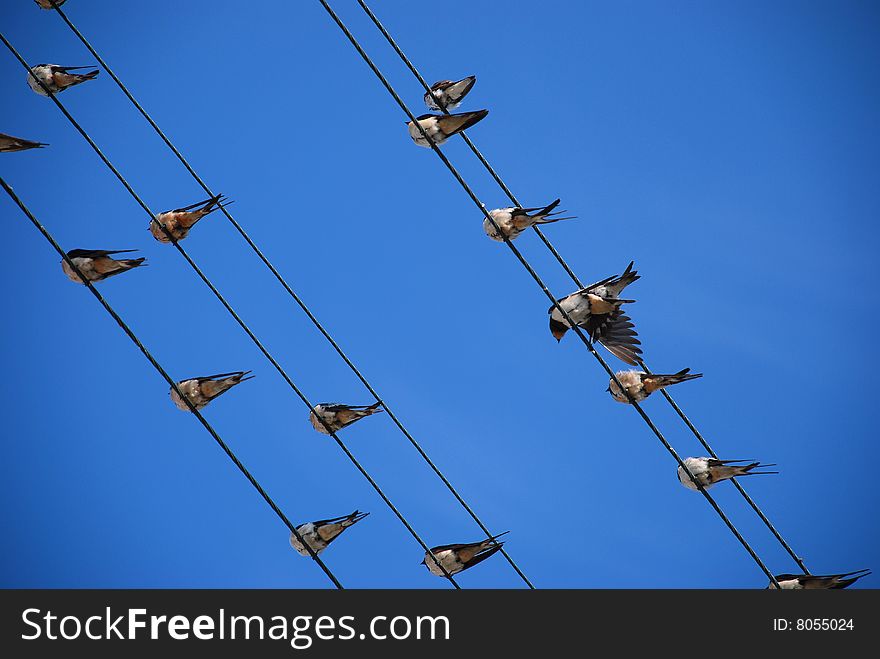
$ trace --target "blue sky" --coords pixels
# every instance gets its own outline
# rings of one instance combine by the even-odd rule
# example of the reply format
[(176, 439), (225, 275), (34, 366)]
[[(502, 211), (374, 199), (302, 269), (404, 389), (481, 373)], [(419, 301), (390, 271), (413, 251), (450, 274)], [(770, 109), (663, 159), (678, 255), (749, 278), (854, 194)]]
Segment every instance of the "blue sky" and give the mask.
[[(874, 424), (878, 261), (878, 10), (872, 3), (744, 2), (505, 3), (450, 0), (443, 5), (377, 2), (373, 8), (429, 81), (477, 74), (478, 81), (462, 109), (491, 109), (470, 134), (524, 204), (541, 205), (557, 197), (579, 218), (545, 231), (585, 282), (605, 278), (634, 261), (643, 278), (627, 291), (648, 364), (658, 372), (690, 367), (706, 376), (671, 391), (721, 456), (777, 462), (782, 473), (742, 482), (816, 574), (880, 566)], [(610, 400), (606, 377), (573, 335), (556, 344), (547, 329), (547, 300), (506, 248), (482, 235), (480, 214), (431, 152), (412, 145), (401, 113), (317, 2), (278, 3), (186, 2), (71, 2), (64, 9), (210, 185), (236, 201), (231, 210), (491, 528), (510, 531), (507, 548), (538, 588), (752, 588), (767, 581), (701, 497), (678, 485), (674, 462), (633, 411)], [(288, 547), (287, 531), (198, 424), (171, 404), (166, 385), (86, 291), (63, 278), (56, 254), (8, 200), (0, 200), (10, 267), (0, 284), (5, 307), (2, 396), (5, 425), (0, 585), (7, 587), (328, 587), (324, 574)], [(299, 522), (364, 510), (373, 513), (321, 555), (346, 587), (448, 588), (419, 565), (423, 552), (331, 441), (311, 430), (302, 404), (173, 249), (150, 238), (148, 219), (49, 100), (30, 92), (20, 65), (8, 53), (0, 57), (0, 131), (52, 144), (45, 150), (2, 155), (0, 171), (65, 248), (139, 248), (151, 266), (102, 283), (101, 290), (175, 378), (250, 368), (258, 376), (207, 407), (205, 415), (291, 518)], [(183, 244), (312, 400), (373, 401), (219, 213), (200, 224)], [(105, 73), (60, 97), (154, 210), (167, 210), (205, 197)], [(478, 539), (482, 534), (386, 417), (376, 415), (340, 435), (430, 545)], [(60, 19), (24, 0), (0, 7), (2, 30), (31, 63), (92, 64), (93, 60)], [(422, 113), (421, 89), (352, 0), (333, 3), (413, 109)], [(728, 483), (712, 492), (775, 573), (796, 568)], [(489, 208), (508, 205), (503, 195), (459, 140), (443, 147)], [(644, 405), (683, 456), (705, 454), (659, 395)], [(534, 235), (516, 243), (558, 296), (574, 288)], [(499, 556), (460, 576), (462, 587), (520, 587), (516, 573)]]

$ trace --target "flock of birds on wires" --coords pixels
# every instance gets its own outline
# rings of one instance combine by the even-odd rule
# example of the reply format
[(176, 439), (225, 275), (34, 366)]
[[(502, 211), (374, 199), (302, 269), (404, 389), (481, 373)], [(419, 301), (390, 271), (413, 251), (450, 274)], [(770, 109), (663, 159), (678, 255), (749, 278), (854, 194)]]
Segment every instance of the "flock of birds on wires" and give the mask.
[[(633, 321), (622, 306), (636, 302), (622, 296), (625, 290), (641, 277), (630, 262), (622, 274), (610, 276), (557, 300), (568, 319), (554, 305), (548, 310), (550, 334), (560, 342), (573, 323), (620, 360), (631, 366), (640, 365), (642, 349)], [(146, 265), (146, 258), (116, 257), (137, 251), (130, 249), (71, 249), (66, 255), (76, 267), (76, 271), (63, 259), (61, 264), (64, 274), (75, 283), (84, 283), (83, 277), (93, 284)], [(747, 476), (779, 473), (766, 469), (775, 465), (746, 460), (723, 460), (712, 457), (689, 457), (683, 460), (690, 474), (679, 466), (677, 472), (679, 483), (691, 490), (708, 489), (721, 482)], [(510, 207), (491, 210), (482, 227), (492, 241), (514, 240), (531, 227), (575, 218), (558, 209), (560, 198), (545, 206), (525, 208)], [(165, 245), (185, 240), (202, 219), (231, 203), (223, 194), (157, 214), (147, 228), (155, 240)], [(422, 562), (433, 575), (453, 575), (473, 567), (499, 551), (504, 543), (498, 540), (505, 532), (477, 542), (433, 546)], [(643, 401), (660, 389), (703, 377), (687, 368), (671, 374), (656, 374), (638, 370), (620, 370), (610, 379), (607, 391), (615, 401), (625, 404)], [(254, 377), (250, 371), (234, 371), (179, 380), (176, 385), (187, 401), (172, 387), (170, 397), (176, 407), (182, 411), (201, 410), (229, 390)], [(432, 148), (425, 135), (437, 146), (481, 121), (489, 114), (487, 109), (457, 113), (425, 114), (415, 118), (422, 130), (412, 121), (407, 122), (409, 134), (416, 145)], [(31, 89), (42, 96), (55, 95), (96, 78), (100, 70), (94, 67), (39, 64), (31, 68), (26, 80)], [(311, 409), (308, 420), (317, 432), (330, 435), (383, 410), (380, 402), (368, 405), (320, 402)], [(297, 533), (317, 556), (346, 530), (370, 514), (356, 510), (348, 515), (309, 522), (296, 527)], [(871, 572), (867, 570), (827, 575), (783, 574), (774, 576), (781, 589), (844, 589)], [(443, 80), (435, 83), (423, 99), (428, 108), (436, 112), (457, 109), (477, 82), (474, 75), (457, 81)], [(17, 152), (49, 145), (0, 133), (0, 152)], [(300, 555), (311, 556), (308, 550), (292, 532), (289, 543)], [(64, 4), (64, 0), (33, 0), (45, 10)]]

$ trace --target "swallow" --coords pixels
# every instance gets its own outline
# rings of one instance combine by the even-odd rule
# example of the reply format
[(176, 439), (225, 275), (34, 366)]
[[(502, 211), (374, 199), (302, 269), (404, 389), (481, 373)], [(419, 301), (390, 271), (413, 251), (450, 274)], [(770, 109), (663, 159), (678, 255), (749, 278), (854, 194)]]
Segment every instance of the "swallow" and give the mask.
[[(842, 589), (848, 587), (864, 576), (871, 574), (869, 568), (847, 573), (831, 575), (811, 575), (781, 574), (774, 577), (779, 584), (779, 589)], [(767, 589), (776, 589), (775, 585), (771, 582)]]
[(21, 138), (17, 138), (6, 134), (0, 133), (0, 152), (13, 152), (20, 151), (48, 146), (48, 144), (32, 141)]
[[(350, 515), (324, 520), (309, 522), (296, 527), (296, 531), (305, 542), (316, 554), (320, 554), (334, 540), (344, 531), (366, 517), (370, 513), (362, 513), (356, 510)], [(304, 556), (311, 556), (305, 546), (291, 532), (289, 540), (291, 547)]]
[[(91, 250), (75, 249), (67, 252), (67, 256), (90, 282), (97, 282), (126, 271), (146, 264), (145, 257), (134, 259), (114, 259), (109, 255), (134, 252), (138, 250)], [(61, 264), (63, 271), (72, 282), (79, 283), (85, 283), (68, 263), (66, 259), (62, 259)]]
[[(43, 96), (48, 96), (46, 90), (34, 78), (39, 79), (51, 93), (59, 93), (71, 87), (93, 79), (99, 74), (99, 70), (89, 66), (73, 67), (65, 67), (54, 64), (39, 64), (31, 68), (27, 78), (28, 84), (33, 91)], [(70, 72), (83, 69), (95, 69), (84, 74), (72, 73)]]
[[(377, 402), (369, 406), (354, 406), (336, 403), (323, 403), (315, 405), (308, 418), (315, 430), (324, 434), (330, 434), (325, 426), (329, 426), (334, 433), (350, 425), (363, 418), (382, 411), (379, 407), (381, 403)], [(323, 419), (324, 423), (319, 420), (318, 415)]]
[[(41, 8), (47, 10), (53, 9), (52, 0), (34, 0), (37, 5)], [(54, 4), (57, 6), (63, 5), (67, 0), (54, 0)]]
[[(160, 213), (150, 222), (149, 229), (154, 238), (158, 241), (165, 244), (173, 242), (168, 235), (169, 233), (174, 241), (180, 241), (187, 237), (189, 232), (197, 222), (218, 208), (223, 208), (229, 204), (222, 194), (218, 194), (217, 196), (180, 208)], [(161, 225), (164, 225), (167, 232), (163, 230)]]
[(456, 82), (448, 80), (442, 80), (434, 83), (431, 87), (431, 91), (424, 94), (424, 102), (429, 109), (438, 111), (447, 110), (451, 110), (458, 107), (474, 85), (477, 77), (472, 75)]
[(502, 234), (511, 240), (516, 239), (522, 232), (534, 225), (551, 223), (563, 220), (574, 219), (575, 216), (563, 217), (551, 217), (567, 211), (560, 211), (552, 212), (559, 204), (561, 200), (557, 199), (546, 207), (526, 208), (512, 207), (496, 209), (489, 211), (489, 215), (500, 230), (500, 234), (486, 217), (483, 222), (483, 228), (486, 234), (494, 241), (503, 242)]
[[(672, 375), (655, 374), (648, 374), (642, 371), (620, 371), (616, 373), (616, 377), (636, 403), (644, 400), (655, 391), (659, 390), (671, 385), (702, 377), (702, 374), (690, 374), (688, 367)], [(610, 379), (608, 390), (616, 401), (629, 404), (631, 402), (624, 392), (620, 389), (615, 381)]]
[[(597, 341), (621, 360), (631, 365), (637, 365), (642, 350), (632, 320), (621, 310), (621, 305), (636, 302), (632, 300), (619, 298), (622, 291), (641, 276), (633, 269), (634, 262), (630, 262), (623, 274), (609, 277), (556, 301), (577, 326), (585, 329), (591, 341)], [(551, 333), (559, 342), (571, 326), (555, 304), (548, 311), (550, 316), (549, 325)]]
[(488, 558), (501, 549), (504, 543), (495, 540), (510, 531), (506, 531), (502, 533), (485, 540), (473, 543), (442, 545), (430, 549), (430, 553), (426, 553), (422, 562), (432, 574), (439, 576), (446, 576), (443, 571), (431, 556), (433, 554), (449, 575), (457, 574), (478, 564)]
[[(249, 380), (256, 376), (244, 377), (252, 371), (243, 372), (239, 371), (194, 378), (183, 380), (176, 383), (181, 392), (189, 399), (195, 409), (200, 410), (206, 406), (212, 401), (239, 383)], [(182, 411), (191, 411), (186, 403), (177, 393), (174, 388), (170, 388), (170, 396), (175, 405)]]
[[(445, 115), (423, 114), (416, 119), (427, 134), (436, 145), (440, 145), (452, 136), (471, 127), (487, 116), (488, 110), (479, 110), (479, 111)], [(425, 138), (413, 121), (407, 122), (410, 135), (417, 145), (430, 148), (431, 144)]]
[[(778, 471), (753, 471), (758, 468), (763, 469), (767, 467), (776, 466), (775, 464), (762, 464), (758, 462), (751, 462), (745, 465), (737, 465), (733, 463), (750, 462), (746, 460), (720, 460), (708, 457), (687, 457), (684, 462), (690, 472), (705, 489), (709, 489), (715, 484), (722, 481), (737, 477), (749, 475), (778, 474)], [(679, 480), (683, 486), (694, 491), (700, 491), (697, 486), (680, 465), (677, 472)]]

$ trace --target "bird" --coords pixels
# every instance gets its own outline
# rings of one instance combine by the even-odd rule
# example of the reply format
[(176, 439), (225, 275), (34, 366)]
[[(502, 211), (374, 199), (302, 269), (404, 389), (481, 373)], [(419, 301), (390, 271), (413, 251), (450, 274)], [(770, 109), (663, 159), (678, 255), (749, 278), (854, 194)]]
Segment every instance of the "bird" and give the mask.
[[(432, 574), (439, 576), (445, 576), (443, 569), (449, 574), (453, 575), (475, 566), (501, 549), (504, 543), (496, 540), (510, 531), (506, 531), (482, 541), (462, 544), (453, 544), (437, 546), (430, 549), (430, 553), (426, 553), (422, 562)], [(431, 554), (439, 561), (443, 568), (438, 566)]]
[[(319, 432), (325, 434), (330, 434), (327, 429), (328, 425), (332, 432), (336, 432), (350, 425), (363, 418), (382, 411), (380, 407), (381, 403), (377, 402), (368, 406), (356, 406), (337, 403), (322, 403), (315, 405), (309, 415), (309, 419), (313, 427)], [(323, 423), (318, 419), (323, 419)]]
[[(324, 549), (344, 531), (370, 514), (356, 510), (349, 515), (306, 523), (295, 528), (297, 532), (303, 540), (316, 554), (320, 554)], [(303, 556), (311, 556), (305, 546), (291, 533), (289, 538), (290, 546)]]
[(0, 152), (13, 152), (20, 151), (48, 146), (46, 143), (36, 142), (1, 133), (0, 134)]
[[(646, 399), (653, 392), (671, 385), (702, 377), (702, 374), (689, 374), (690, 369), (686, 368), (674, 374), (648, 374), (643, 371), (620, 371), (615, 374), (616, 378), (636, 402), (640, 402)], [(632, 402), (612, 378), (607, 389), (616, 401), (628, 404)]]
[[(775, 464), (763, 464), (746, 460), (723, 460), (707, 457), (687, 457), (684, 462), (690, 472), (705, 489), (709, 489), (715, 484), (722, 481), (737, 477), (749, 475), (778, 474), (778, 471), (752, 471), (755, 469), (776, 466)], [(679, 480), (684, 487), (694, 491), (700, 490), (680, 465), (677, 471)], [(739, 462), (750, 462), (745, 465), (735, 465)]]
[[(847, 573), (830, 575), (782, 574), (773, 576), (779, 585), (779, 589), (842, 589), (848, 587), (864, 576), (871, 574), (870, 569), (864, 569)], [(778, 589), (771, 581), (767, 589)]]
[[(444, 143), (448, 138), (471, 127), (487, 116), (488, 110), (484, 110), (445, 115), (423, 114), (416, 118), (418, 122), (422, 127), (427, 135), (437, 145)], [(413, 121), (407, 122), (410, 135), (416, 144), (430, 149), (431, 145)]]
[[(572, 322), (586, 331), (591, 341), (597, 341), (621, 360), (631, 365), (637, 365), (642, 350), (632, 320), (621, 310), (621, 305), (635, 301), (619, 297), (625, 288), (641, 277), (633, 268), (634, 262), (630, 262), (623, 274), (609, 277), (584, 288), (558, 300), (557, 304), (567, 313)], [(570, 328), (569, 322), (554, 304), (548, 311), (550, 317), (549, 326), (552, 336), (559, 342)]]
[[(111, 255), (115, 254), (136, 252), (138, 250), (94, 250), (74, 249), (66, 252), (66, 255), (86, 278), (89, 282), (97, 282), (146, 264), (145, 257), (133, 259), (114, 259)], [(76, 283), (85, 283), (76, 272), (68, 263), (66, 259), (62, 259), (61, 264), (63, 271), (70, 280)]]
[[(43, 9), (49, 10), (53, 9), (52, 0), (34, 0), (39, 7)], [(67, 0), (54, 0), (54, 4), (57, 6), (63, 5)]]
[[(48, 96), (46, 89), (53, 93), (59, 93), (71, 87), (93, 79), (101, 72), (96, 68), (87, 66), (67, 67), (54, 64), (38, 64), (30, 69), (27, 79), (30, 88), (35, 92), (43, 96)], [(94, 69), (83, 74), (70, 72), (84, 69)]]
[[(193, 378), (177, 381), (177, 387), (192, 404), (196, 410), (200, 410), (206, 406), (212, 401), (239, 383), (249, 380), (256, 376), (244, 377), (252, 371), (237, 371)], [(182, 411), (191, 411), (186, 403), (172, 386), (170, 396), (175, 405)]]
[(476, 81), (476, 76), (472, 75), (458, 81), (454, 82), (450, 80), (442, 80), (434, 83), (431, 87), (431, 91), (424, 94), (424, 101), (427, 107), (432, 110), (450, 110), (458, 107), (466, 95), (470, 92)]
[(493, 225), (487, 217), (483, 221), (483, 228), (486, 234), (494, 241), (503, 242), (505, 236), (510, 240), (514, 240), (529, 227), (540, 224), (547, 224), (563, 220), (574, 219), (574, 216), (564, 217), (551, 217), (567, 211), (560, 211), (552, 212), (559, 204), (561, 200), (557, 199), (545, 207), (526, 208), (514, 207), (500, 208), (489, 211), (489, 215), (500, 232)]
[[(150, 222), (149, 229), (154, 238), (161, 243), (167, 244), (173, 241), (180, 241), (187, 237), (188, 233), (198, 221), (218, 208), (223, 208), (232, 202), (227, 201), (221, 193), (208, 199), (180, 208), (160, 213)], [(168, 233), (162, 229), (163, 224)]]

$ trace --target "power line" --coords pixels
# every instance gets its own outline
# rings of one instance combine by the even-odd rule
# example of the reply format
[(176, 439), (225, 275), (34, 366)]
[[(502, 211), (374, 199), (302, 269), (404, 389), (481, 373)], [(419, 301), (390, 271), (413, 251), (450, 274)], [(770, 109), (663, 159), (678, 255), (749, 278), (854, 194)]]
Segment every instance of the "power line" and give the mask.
[(0, 185), (31, 222), (42, 234), (67, 264), (77, 275), (108, 313), (176, 393), (241, 472), (295, 537), (307, 550), (310, 556), (319, 566), (338, 589), (343, 589), (342, 585), (309, 544), (305, 542), (295, 527), (254, 477), (240, 461), (234, 453), (188, 398), (183, 394), (178, 385), (152, 355), (135, 334), (97, 290), (89, 279), (83, 274), (75, 263), (58, 244), (50, 233), (32, 213), (2, 177), (0, 177)]
[[(495, 537), (425, 451), (379, 394), (301, 299), (225, 206), (220, 206), (221, 211), (250, 247), (329, 343), (340, 357), (370, 393), (382, 406), (392, 421), (452, 494), (459, 503), (489, 538)], [(108, 74), (195, 180), (211, 197), (215, 196), (212, 191), (171, 141), (84, 36), (61, 9), (53, 3), (55, 10)], [(534, 589), (534, 586), (503, 547), (501, 553), (528, 587)]]
[(777, 585), (776, 579), (757, 554), (739, 532), (715, 501), (697, 480), (659, 429), (620, 383), (615, 374), (582, 331), (572, 320), (528, 262), (499, 227), (483, 204), (460, 174), (430, 137), (354, 36), (325, 0), (318, 0), (379, 80), (420, 132), (430, 146), (499, 235), (503, 238), (505, 243), (567, 322), (572, 329), (610, 377), (628, 397), (632, 406), (642, 418), (683, 470), (688, 475), (728, 528), (763, 572), (770, 580), (772, 584)]
[[(258, 348), (310, 411), (314, 408), (307, 398), (224, 297), (170, 233), (165, 226), (157, 222), (169, 240)], [(29, 74), (43, 89), (70, 122), (84, 138), (100, 158), (154, 222), (157, 217), (95, 143), (52, 92), (35, 76), (26, 62), (1, 32), (0, 39), (19, 61)], [(411, 525), (321, 416), (317, 415), (331, 437), (405, 527), (437, 565), (456, 589), (461, 589), (452, 576), (441, 564)]]
[[(432, 93), (430, 86), (369, 7), (364, 0), (357, 0), (358, 3), (428, 94)], [(733, 479), (735, 487), (791, 557), (806, 574), (810, 573), (803, 561), (793, 550), (756, 503), (748, 494), (738, 480)], [(515, 196), (466, 133), (463, 131), (459, 133), (463, 140), (514, 205), (518, 207), (522, 206)], [(702, 435), (667, 391), (662, 389), (663, 396), (705, 449), (709, 452), (712, 457), (718, 459), (717, 455)], [(531, 227), (579, 289), (585, 288), (583, 284), (561, 255), (536, 224)], [(638, 363), (646, 373), (652, 373), (643, 360), (637, 359)], [(449, 114), (448, 108), (437, 103), (443, 113)]]

